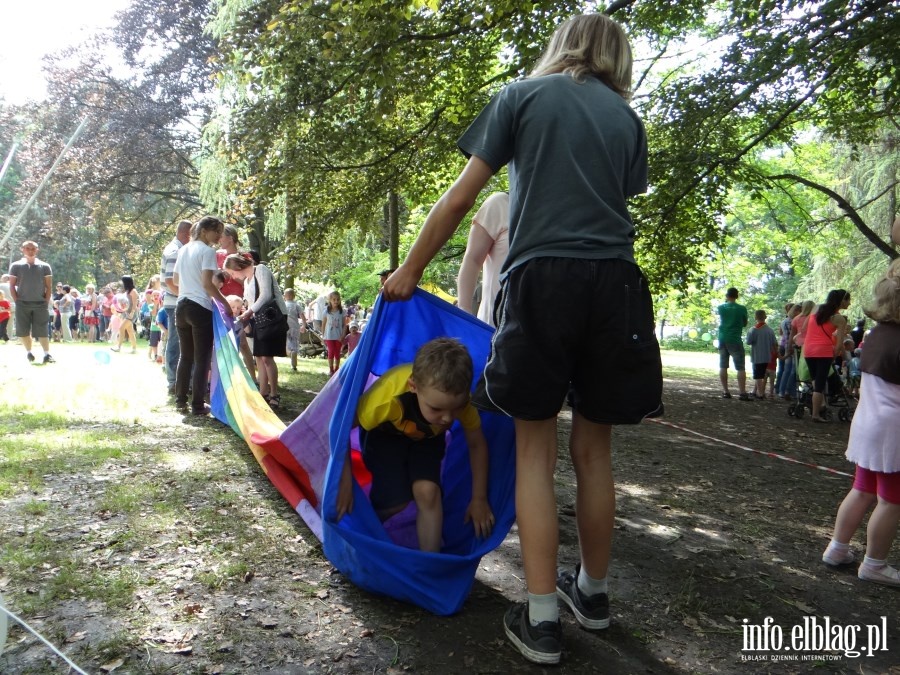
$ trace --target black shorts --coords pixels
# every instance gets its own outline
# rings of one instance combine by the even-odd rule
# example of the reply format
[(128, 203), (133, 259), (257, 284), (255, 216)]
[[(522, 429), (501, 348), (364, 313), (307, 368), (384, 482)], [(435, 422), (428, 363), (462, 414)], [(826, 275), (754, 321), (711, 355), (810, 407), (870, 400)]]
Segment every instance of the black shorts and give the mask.
[(426, 480), (440, 485), (441, 464), (444, 456), (446, 443), (444, 433), (433, 438), (416, 441), (402, 435), (377, 430), (367, 431), (360, 427), (359, 432), (361, 450), (364, 463), (372, 475), (372, 483), (369, 497), (374, 509), (380, 511), (405, 504), (413, 500), (412, 486), (415, 481)]
[(161, 331), (150, 331), (149, 336), (149, 347), (155, 347), (159, 345), (161, 337)]
[(766, 374), (768, 367), (768, 362), (764, 363), (753, 363), (753, 379), (757, 380), (766, 378)]
[(805, 357), (813, 383), (814, 392), (823, 394), (826, 390), (826, 384), (832, 371), (834, 361), (834, 357)]
[(571, 407), (591, 422), (606, 424), (632, 424), (662, 412), (662, 374), (659, 347), (654, 331), (652, 300), (644, 277), (637, 264), (617, 259), (535, 258), (513, 269), (504, 281), (495, 306), (496, 331), (492, 343), (491, 354), (472, 401), (479, 409), (500, 411), (520, 420), (543, 420), (557, 416), (566, 397)]

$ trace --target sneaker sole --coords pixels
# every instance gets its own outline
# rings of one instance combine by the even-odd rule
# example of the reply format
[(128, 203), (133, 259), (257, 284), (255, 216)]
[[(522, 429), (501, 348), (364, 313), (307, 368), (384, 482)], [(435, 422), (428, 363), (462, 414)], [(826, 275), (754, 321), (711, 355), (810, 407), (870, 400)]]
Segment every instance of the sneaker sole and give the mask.
[(858, 578), (864, 581), (894, 588), (900, 588), (900, 580), (897, 580), (890, 577), (878, 576), (864, 576), (858, 572)]
[(583, 615), (576, 607), (571, 597), (561, 589), (557, 588), (557, 595), (569, 608), (573, 613), (578, 623), (584, 628), (592, 630), (600, 630), (608, 628), (610, 623), (610, 618), (602, 619), (591, 619)]
[(835, 561), (827, 560), (823, 558), (822, 563), (827, 567), (834, 569), (842, 569), (850, 567), (857, 563), (856, 559), (854, 558), (844, 562), (839, 562)]
[(561, 652), (549, 653), (537, 651), (529, 647), (522, 642), (520, 637), (515, 633), (504, 623), (504, 627), (506, 635), (522, 655), (528, 660), (535, 663), (553, 665), (559, 663), (561, 658)]

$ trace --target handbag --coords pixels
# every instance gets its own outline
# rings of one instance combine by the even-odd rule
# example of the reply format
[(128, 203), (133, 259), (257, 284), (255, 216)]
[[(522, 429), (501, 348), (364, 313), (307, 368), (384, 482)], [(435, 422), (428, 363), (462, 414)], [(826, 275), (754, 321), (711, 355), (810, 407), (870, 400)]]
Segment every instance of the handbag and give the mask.
[[(272, 299), (263, 306), (258, 312), (254, 313), (254, 336), (263, 339), (280, 332), (282, 325), (287, 326), (287, 317), (281, 310), (275, 298), (279, 292), (272, 277)], [(258, 280), (254, 269), (254, 278), (258, 289), (259, 287)]]

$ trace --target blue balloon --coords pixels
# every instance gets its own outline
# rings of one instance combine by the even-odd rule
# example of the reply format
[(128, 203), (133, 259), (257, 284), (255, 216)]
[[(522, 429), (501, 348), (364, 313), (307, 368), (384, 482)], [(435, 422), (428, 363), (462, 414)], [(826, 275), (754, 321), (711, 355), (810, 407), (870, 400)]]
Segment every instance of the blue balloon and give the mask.
[(101, 365), (105, 365), (109, 364), (111, 359), (108, 351), (101, 350), (97, 350), (94, 354), (95, 360)]

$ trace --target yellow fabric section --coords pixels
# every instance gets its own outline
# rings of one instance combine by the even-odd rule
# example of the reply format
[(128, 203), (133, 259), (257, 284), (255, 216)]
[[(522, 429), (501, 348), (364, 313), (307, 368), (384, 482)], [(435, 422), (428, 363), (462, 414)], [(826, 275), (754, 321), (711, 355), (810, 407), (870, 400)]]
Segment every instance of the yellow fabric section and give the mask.
[(444, 290), (432, 283), (422, 283), (419, 287), (447, 302), (453, 304), (456, 302), (457, 298), (444, 291)]
[[(399, 397), (409, 392), (408, 381), (412, 373), (412, 364), (407, 363), (396, 366), (387, 371), (363, 394), (358, 403), (357, 414), (360, 425), (367, 430), (371, 430), (385, 423), (389, 424), (401, 433), (415, 439), (422, 437), (414, 420), (410, 420), (404, 413), (404, 409)], [(464, 429), (472, 430), (480, 428), (480, 418), (476, 409), (469, 402), (458, 417)], [(432, 436), (440, 432), (440, 428), (431, 425)]]

